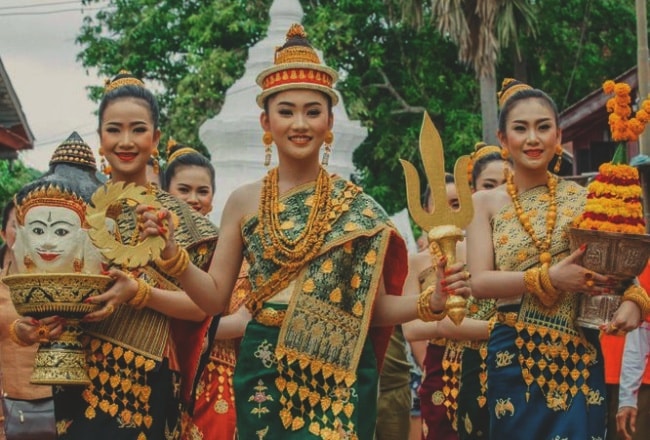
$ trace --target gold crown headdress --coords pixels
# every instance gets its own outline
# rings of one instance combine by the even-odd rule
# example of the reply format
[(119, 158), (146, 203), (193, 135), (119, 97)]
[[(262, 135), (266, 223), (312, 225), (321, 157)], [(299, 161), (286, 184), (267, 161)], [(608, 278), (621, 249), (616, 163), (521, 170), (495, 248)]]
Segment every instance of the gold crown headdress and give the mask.
[(47, 185), (35, 189), (29, 192), (20, 202), (15, 198), (14, 200), (16, 208), (16, 219), (19, 225), (23, 226), (26, 214), (31, 208), (39, 206), (48, 206), (61, 207), (72, 210), (79, 216), (82, 225), (86, 224), (85, 219), (86, 203), (83, 199), (72, 192), (65, 191), (56, 185)]
[(166, 150), (167, 154), (167, 166), (173, 161), (184, 155), (195, 153), (199, 153), (195, 149), (186, 146), (182, 146), (178, 150), (171, 152), (175, 147), (179, 145), (173, 138), (170, 138), (167, 144)]
[(477, 142), (474, 148), (474, 152), (471, 153), (469, 157), (470, 159), (468, 163), (468, 181), (472, 184), (472, 175), (474, 166), (477, 161), (486, 156), (492, 154), (501, 154), (501, 147), (493, 145), (488, 145), (484, 142)]
[(511, 78), (505, 78), (502, 83), (501, 90), (497, 94), (499, 106), (500, 110), (510, 97), (516, 93), (522, 90), (533, 89), (531, 86), (515, 79)]
[(301, 24), (293, 24), (286, 35), (286, 41), (284, 45), (276, 48), (274, 59), (274, 65), (262, 71), (257, 77), (256, 82), (262, 89), (256, 100), (260, 107), (264, 108), (264, 102), (270, 95), (281, 91), (293, 89), (309, 89), (321, 91), (330, 97), (333, 105), (338, 104), (338, 96), (332, 87), (338, 78), (336, 71), (321, 63), (317, 54), (306, 38), (306, 34)]
[(56, 164), (65, 163), (75, 165), (82, 165), (96, 172), (97, 168), (95, 158), (89, 146), (79, 135), (75, 130), (65, 141), (64, 141), (56, 148), (49, 163), (50, 167)]
[(128, 71), (123, 69), (112, 79), (106, 79), (105, 82), (104, 95), (115, 89), (123, 86), (132, 85), (145, 88), (145, 86), (143, 81), (133, 75)]

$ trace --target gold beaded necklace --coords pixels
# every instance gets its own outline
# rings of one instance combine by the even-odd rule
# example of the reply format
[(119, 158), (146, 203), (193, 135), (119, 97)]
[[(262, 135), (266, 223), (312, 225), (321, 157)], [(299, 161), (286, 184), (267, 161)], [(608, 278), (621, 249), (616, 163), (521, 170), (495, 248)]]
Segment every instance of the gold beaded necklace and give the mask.
[(290, 239), (282, 230), (281, 223), (279, 216), (280, 210), (278, 176), (278, 168), (276, 167), (268, 173), (263, 182), (259, 212), (259, 221), (258, 228), (262, 242), (264, 258), (270, 259), (276, 264), (285, 268), (293, 269), (301, 266), (315, 256), (320, 249), (329, 230), (329, 224), (331, 207), (331, 182), (329, 174), (321, 167), (318, 176), (313, 197), (313, 203), (305, 227), (294, 239)]
[(557, 218), (557, 209), (556, 190), (558, 181), (556, 176), (547, 171), (547, 185), (549, 193), (549, 203), (546, 215), (546, 235), (543, 240), (537, 237), (530, 221), (528, 214), (524, 212), (518, 197), (518, 190), (514, 183), (514, 175), (507, 167), (505, 170), (507, 191), (513, 203), (514, 208), (520, 222), (527, 233), (531, 238), (535, 246), (540, 252), (539, 260), (543, 264), (550, 264), (551, 258), (550, 250), (553, 231), (554, 231)]

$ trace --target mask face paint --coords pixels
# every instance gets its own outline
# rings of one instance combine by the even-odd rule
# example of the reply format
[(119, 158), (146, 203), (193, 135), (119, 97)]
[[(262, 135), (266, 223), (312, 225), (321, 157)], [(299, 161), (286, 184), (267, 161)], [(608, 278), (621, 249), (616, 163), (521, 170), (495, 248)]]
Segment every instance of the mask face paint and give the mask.
[[(80, 217), (74, 211), (66, 208), (53, 206), (35, 206), (26, 213), (24, 225), (18, 227), (16, 246), (18, 252), (24, 254), (24, 258), (17, 258), (21, 272), (56, 273), (70, 273), (79, 271), (79, 265), (83, 258), (84, 245), (88, 240), (86, 236), (86, 231), (82, 229)], [(31, 263), (34, 267), (29, 267)]]

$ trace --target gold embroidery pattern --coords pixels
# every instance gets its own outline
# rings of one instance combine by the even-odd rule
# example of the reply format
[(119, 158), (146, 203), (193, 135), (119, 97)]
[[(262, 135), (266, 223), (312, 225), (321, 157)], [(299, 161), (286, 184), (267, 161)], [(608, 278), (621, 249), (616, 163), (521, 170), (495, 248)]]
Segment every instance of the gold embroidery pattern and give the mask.
[(448, 340), (442, 358), (442, 365), (443, 373), (442, 378), (443, 384), (442, 391), (444, 395), (444, 404), (447, 410), (446, 413), (448, 418), (454, 427), (457, 426), (456, 412), (458, 407), (457, 398), (460, 386), (461, 368), (462, 357), (464, 344), (460, 342)]
[(496, 400), (495, 409), (495, 414), (497, 419), (500, 419), (505, 416), (509, 414), (511, 417), (515, 412), (515, 408), (509, 398), (502, 399), (500, 398)]
[(91, 338), (87, 343), (91, 352), (88, 358), (88, 372), (92, 383), (82, 392), (82, 397), (88, 404), (85, 413), (86, 418), (92, 420), (96, 415), (97, 411), (105, 412), (116, 418), (120, 427), (141, 429), (144, 437), (144, 432), (152, 426), (153, 419), (149, 412), (149, 402), (151, 390), (146, 381), (147, 373), (155, 368), (155, 362), (131, 351), (99, 339)]
[(507, 351), (500, 351), (496, 353), (496, 367), (499, 368), (505, 367), (511, 365), (515, 355), (506, 350)]
[[(502, 322), (515, 328), (517, 332), (515, 343), (518, 351), (517, 358), (520, 365), (523, 379), (527, 386), (526, 399), (530, 397), (530, 386), (537, 385), (546, 398), (548, 408), (558, 411), (568, 409), (574, 396), (580, 391), (587, 397), (592, 390), (587, 384), (589, 368), (596, 360), (596, 348), (589, 344), (574, 324), (577, 308), (578, 295), (562, 292), (556, 304), (551, 308), (547, 308), (534, 296), (527, 293), (523, 297), (520, 311), (516, 317)], [(522, 271), (539, 265), (539, 255), (528, 234), (519, 223), (512, 220), (515, 216), (512, 206), (507, 206), (492, 220), (495, 244), (495, 264), (501, 270)], [(560, 207), (550, 249), (554, 263), (568, 254), (568, 240), (565, 229), (577, 214), (582, 211), (586, 198), (586, 190), (572, 182), (559, 180), (557, 188), (557, 202)], [(547, 186), (539, 186), (520, 195), (520, 201), (524, 211), (529, 213), (530, 222), (537, 236), (543, 235), (546, 224), (545, 213), (537, 210), (537, 206), (544, 206), (543, 199), (548, 196)], [(507, 243), (503, 243), (499, 237), (509, 236)]]
[[(320, 252), (313, 260), (303, 262), (301, 271), (293, 276), (296, 281), (281, 329), (275, 353), (279, 375), (275, 383), (280, 395), (281, 410), (280, 415), (284, 427), (295, 431), (305, 427), (310, 433), (325, 439), (356, 435), (353, 420), (354, 404), (345, 397), (356, 381), (356, 370), (370, 324), (370, 313), (378, 287), (386, 249), (394, 232), (385, 214), (373, 200), (342, 179), (332, 178), (330, 229)], [(253, 216), (242, 228), (248, 261), (255, 255), (263, 255), (263, 260), (252, 263), (249, 274), (253, 288), (254, 303), (259, 304), (287, 286), (291, 280), (277, 278), (278, 266), (260, 251), (263, 247), (257, 234), (257, 218)], [(278, 214), (280, 224), (290, 219), (294, 228), (283, 231), (292, 237), (303, 228), (310, 209), (305, 202), (313, 192), (313, 184), (285, 196), (282, 200), (283, 209)]]
[(258, 405), (251, 410), (251, 414), (255, 415), (259, 418), (263, 415), (269, 413), (268, 407), (263, 406), (265, 402), (274, 400), (272, 396), (266, 393), (266, 391), (268, 388), (260, 378), (257, 385), (255, 388), (254, 386), (255, 392), (253, 395), (249, 397), (248, 402), (254, 402)]
[(277, 363), (277, 359), (276, 359), (274, 351), (272, 351), (273, 348), (271, 343), (266, 340), (264, 340), (255, 351), (254, 356), (259, 359), (260, 359), (265, 368), (270, 368)]

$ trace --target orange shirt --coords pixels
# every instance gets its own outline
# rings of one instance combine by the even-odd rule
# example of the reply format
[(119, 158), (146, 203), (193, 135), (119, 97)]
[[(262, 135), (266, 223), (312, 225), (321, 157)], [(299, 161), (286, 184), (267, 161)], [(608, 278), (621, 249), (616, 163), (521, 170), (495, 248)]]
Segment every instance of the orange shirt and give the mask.
[[(603, 333), (600, 340), (604, 358), (605, 378), (606, 384), (619, 384), (619, 382), (625, 338), (621, 336), (608, 335)], [(650, 259), (643, 272), (638, 278), (641, 285), (646, 291), (650, 291)], [(646, 384), (650, 384), (650, 362), (646, 367), (642, 383)], [(646, 316), (645, 320), (650, 322), (650, 316)]]

